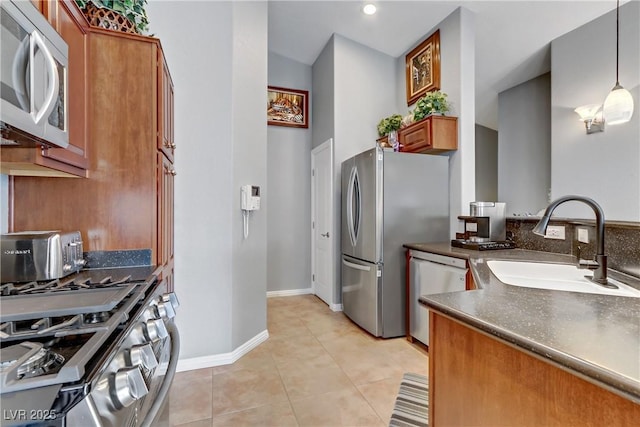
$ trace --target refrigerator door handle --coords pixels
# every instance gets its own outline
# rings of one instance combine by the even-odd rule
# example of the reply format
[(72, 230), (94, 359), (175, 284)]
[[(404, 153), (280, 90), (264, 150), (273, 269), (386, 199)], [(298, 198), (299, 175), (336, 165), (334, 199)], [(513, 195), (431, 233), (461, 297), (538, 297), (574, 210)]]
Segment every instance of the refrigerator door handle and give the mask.
[(343, 259), (343, 264), (347, 266), (358, 270), (365, 271), (371, 271), (371, 266), (365, 266), (353, 263), (350, 262)]
[(348, 201), (347, 206), (347, 222), (350, 239), (353, 246), (356, 246), (358, 238), (360, 221), (361, 210), (360, 190), (357, 168), (353, 167), (350, 174), (347, 196)]

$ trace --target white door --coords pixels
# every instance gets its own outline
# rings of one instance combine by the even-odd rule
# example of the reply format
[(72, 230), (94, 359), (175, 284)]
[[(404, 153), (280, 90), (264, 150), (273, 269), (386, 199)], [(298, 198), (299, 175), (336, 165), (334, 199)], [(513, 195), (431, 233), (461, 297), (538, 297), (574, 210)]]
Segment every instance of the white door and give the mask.
[(333, 247), (335, 239), (335, 235), (333, 204), (334, 195), (333, 186), (333, 140), (329, 139), (313, 150), (311, 154), (312, 170), (312, 282), (313, 292), (333, 309), (335, 308), (334, 299), (334, 264)]

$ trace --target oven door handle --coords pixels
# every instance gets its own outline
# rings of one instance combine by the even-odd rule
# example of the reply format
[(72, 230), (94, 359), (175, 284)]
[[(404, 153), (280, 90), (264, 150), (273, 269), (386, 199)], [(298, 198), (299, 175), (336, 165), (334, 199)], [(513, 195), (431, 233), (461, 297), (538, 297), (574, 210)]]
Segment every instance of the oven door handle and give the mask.
[(161, 411), (164, 404), (169, 404), (168, 400), (170, 388), (176, 372), (179, 355), (180, 343), (180, 339), (178, 330), (174, 322), (170, 322), (167, 326), (171, 343), (171, 353), (169, 363), (164, 381), (153, 404), (141, 425), (141, 427), (150, 427), (154, 425), (157, 418)]

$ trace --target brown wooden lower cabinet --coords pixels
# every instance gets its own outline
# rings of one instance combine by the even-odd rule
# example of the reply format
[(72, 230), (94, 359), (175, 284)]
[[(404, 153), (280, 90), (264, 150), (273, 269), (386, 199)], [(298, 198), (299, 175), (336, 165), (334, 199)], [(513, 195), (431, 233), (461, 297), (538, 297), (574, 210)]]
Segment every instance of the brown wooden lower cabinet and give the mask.
[(429, 414), (431, 427), (452, 426), (494, 427), (499, 426), (565, 427), (572, 426), (637, 426), (640, 419), (640, 405), (602, 388), (504, 342), (458, 322), (440, 313), (430, 311), (429, 375)]

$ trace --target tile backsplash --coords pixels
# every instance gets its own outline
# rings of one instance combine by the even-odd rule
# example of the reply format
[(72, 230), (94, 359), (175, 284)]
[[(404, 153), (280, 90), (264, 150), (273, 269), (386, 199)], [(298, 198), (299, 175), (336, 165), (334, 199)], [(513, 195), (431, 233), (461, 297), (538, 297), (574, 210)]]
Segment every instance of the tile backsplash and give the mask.
[[(549, 239), (533, 234), (532, 230), (537, 222), (538, 218), (508, 218), (506, 222), (507, 238), (513, 240), (518, 248), (574, 255), (580, 254), (582, 259), (593, 259), (596, 251), (596, 237), (595, 221), (554, 218), (548, 224), (565, 226), (565, 240)], [(640, 278), (640, 223), (630, 222), (605, 222), (605, 254), (608, 258), (608, 268), (615, 270)], [(578, 229), (587, 229), (589, 243), (578, 242)]]

